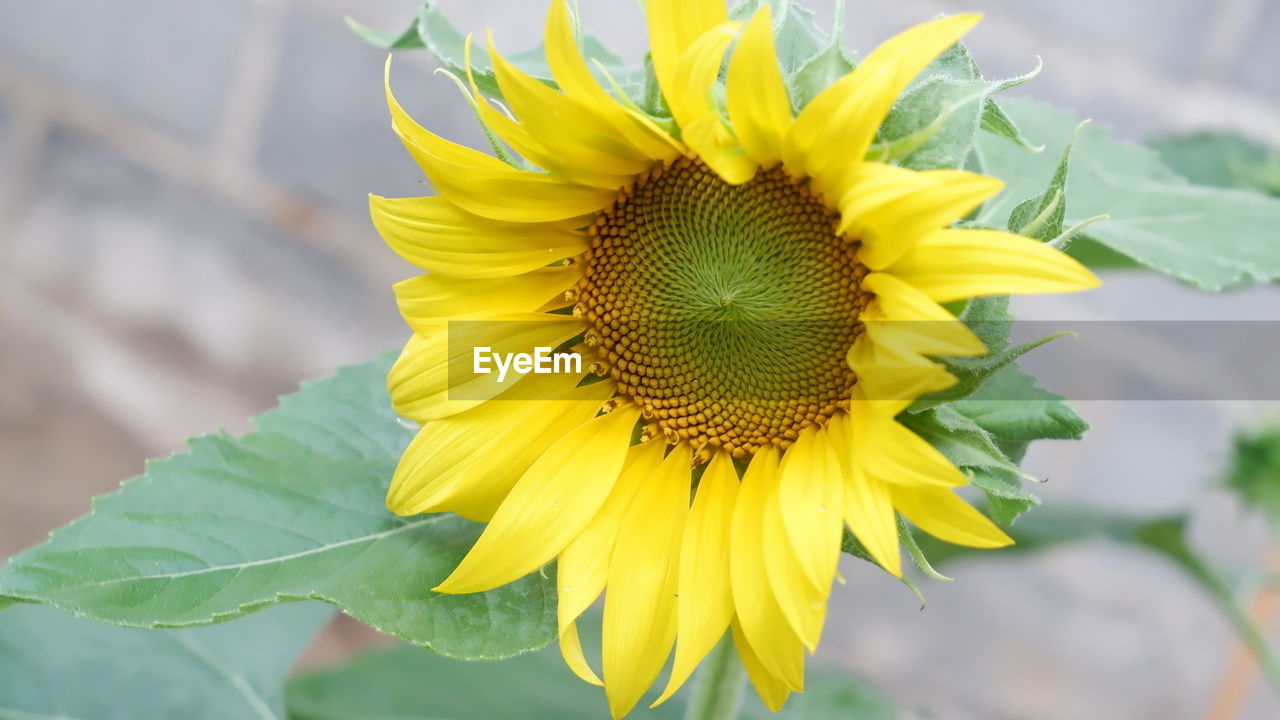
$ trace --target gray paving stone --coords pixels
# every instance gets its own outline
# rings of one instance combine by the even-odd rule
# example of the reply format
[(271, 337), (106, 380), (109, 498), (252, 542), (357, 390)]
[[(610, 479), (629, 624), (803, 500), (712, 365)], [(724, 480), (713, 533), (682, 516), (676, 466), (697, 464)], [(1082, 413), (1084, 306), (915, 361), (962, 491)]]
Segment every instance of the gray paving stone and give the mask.
[(0, 55), (33, 72), (47, 75), (117, 109), (132, 113), (192, 141), (209, 139), (220, 121), (235, 65), (234, 61), (250, 14), (247, 0), (220, 0), (216, 2), (173, 2), (169, 0), (129, 0), (125, 2), (78, 2), (74, 0), (6, 0), (0, 3), (6, 21), (0, 24)]
[[(387, 53), (363, 42), (343, 26), (340, 15), (322, 16), (296, 10), (290, 17), (283, 42), (283, 55), (278, 82), (264, 121), (260, 150), (261, 167), (269, 177), (296, 189), (316, 201), (362, 219), (367, 217), (367, 193), (396, 196), (427, 194), (422, 175), (392, 131), (383, 90), (383, 65)], [(423, 72), (425, 57), (420, 50), (417, 57), (405, 56), (394, 65), (393, 81), (399, 101), (426, 127), (447, 138), (477, 147), (488, 147), (451, 80)]]

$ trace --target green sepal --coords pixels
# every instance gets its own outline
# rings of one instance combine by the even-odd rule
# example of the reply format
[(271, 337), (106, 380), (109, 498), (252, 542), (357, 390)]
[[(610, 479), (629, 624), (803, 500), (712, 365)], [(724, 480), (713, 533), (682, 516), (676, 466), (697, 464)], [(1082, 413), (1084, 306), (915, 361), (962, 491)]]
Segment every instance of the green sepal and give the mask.
[[(878, 562), (873, 558), (862, 543), (857, 538), (846, 524), (843, 531), (841, 550), (845, 553), (851, 555), (882, 569)], [(898, 578), (902, 583), (918, 600), (923, 608), (926, 603), (924, 595), (915, 583), (908, 576), (904, 575)]]
[(914, 534), (909, 525), (899, 513), (896, 518), (900, 545), (907, 549), (909, 555), (919, 570), (931, 579), (943, 581), (953, 581), (954, 579), (938, 572), (930, 562), (916, 540)]
[(1037, 497), (1021, 489), (1021, 480), (1034, 478), (1026, 474), (1002, 451), (994, 438), (972, 419), (949, 406), (945, 406), (917, 414), (903, 416), (902, 423), (931, 444), (967, 475), (971, 484), (984, 492), (988, 499), (989, 508), (996, 522), (1007, 524), (1040, 501)]
[(1034, 378), (1013, 366), (999, 372), (970, 397), (947, 406), (957, 412), (967, 416), (989, 433), (1002, 452), (1014, 462), (1021, 462), (1030, 443), (1041, 439), (1064, 440), (1078, 440), (1083, 438), (1090, 426), (1065, 401), (1064, 397), (1037, 386)]
[(1089, 121), (1081, 122), (1076, 128), (1063, 151), (1059, 163), (1044, 192), (1019, 204), (1010, 214), (1008, 228), (1012, 232), (1044, 241), (1052, 240), (1062, 233), (1067, 204), (1066, 191), (1071, 151), (1076, 138)]
[(915, 135), (929, 127), (945, 109), (948, 113), (946, 122), (929, 134), (928, 139), (898, 161), (902, 166), (915, 169), (959, 168), (967, 163), (980, 129), (986, 126), (1018, 142), (1022, 135), (1013, 121), (991, 101), (994, 94), (1019, 85), (1035, 77), (1040, 69), (1039, 65), (1029, 73), (1005, 81), (994, 81), (983, 78), (975, 62), (963, 44), (957, 43), (932, 62), (908, 88), (898, 100), (880, 128), (880, 140), (890, 144)]

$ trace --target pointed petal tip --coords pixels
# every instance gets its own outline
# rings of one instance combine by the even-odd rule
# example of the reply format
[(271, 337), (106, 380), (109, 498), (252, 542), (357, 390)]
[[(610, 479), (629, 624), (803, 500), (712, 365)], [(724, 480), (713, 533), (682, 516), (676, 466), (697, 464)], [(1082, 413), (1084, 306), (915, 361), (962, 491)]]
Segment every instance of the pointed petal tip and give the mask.
[(663, 704), (674, 695), (678, 688), (669, 686), (668, 687), (661, 696), (648, 706), (649, 709), (654, 709)]
[(1014, 546), (1017, 542), (1003, 530), (993, 523), (991, 527), (994, 531), (988, 538), (984, 538), (987, 543), (981, 547), (985, 549), (995, 549)]
[(484, 587), (480, 586), (473, 582), (469, 582), (465, 575), (459, 576), (459, 570), (462, 569), (460, 565), (453, 573), (438, 585), (432, 588), (432, 592), (443, 594), (454, 595), (469, 594), (477, 592), (482, 592), (493, 588)]
[(394, 514), (398, 516), (405, 517), (419, 514), (416, 510), (406, 503), (402, 498), (396, 497), (397, 498), (388, 497), (386, 503), (387, 508)]

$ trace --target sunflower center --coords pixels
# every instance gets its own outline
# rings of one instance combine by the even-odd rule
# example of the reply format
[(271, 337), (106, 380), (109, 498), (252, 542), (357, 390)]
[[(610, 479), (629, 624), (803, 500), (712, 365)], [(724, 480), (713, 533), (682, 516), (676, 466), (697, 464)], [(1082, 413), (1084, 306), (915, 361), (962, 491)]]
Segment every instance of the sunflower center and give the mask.
[(649, 171), (619, 195), (590, 228), (591, 244), (577, 291), (575, 312), (592, 326), (586, 341), (594, 347), (621, 394), (633, 399), (672, 442), (686, 440), (695, 448), (721, 448), (741, 458), (770, 443), (786, 448), (806, 426), (824, 423), (839, 407), (846, 407), (855, 378), (844, 357), (861, 330), (857, 317), (869, 296), (859, 290), (867, 270), (856, 261), (857, 243), (836, 234), (837, 217), (812, 191), (779, 168), (760, 172), (744, 185), (727, 184), (699, 159), (683, 158)]

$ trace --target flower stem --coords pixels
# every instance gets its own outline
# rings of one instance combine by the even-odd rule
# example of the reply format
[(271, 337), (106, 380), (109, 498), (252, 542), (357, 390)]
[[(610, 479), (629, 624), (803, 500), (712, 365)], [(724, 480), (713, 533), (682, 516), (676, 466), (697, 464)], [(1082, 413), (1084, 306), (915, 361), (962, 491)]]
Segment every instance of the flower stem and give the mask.
[(698, 676), (691, 700), (685, 715), (685, 720), (734, 720), (739, 714), (742, 692), (746, 679), (745, 669), (739, 659), (730, 633), (726, 633), (720, 642), (704, 660)]

